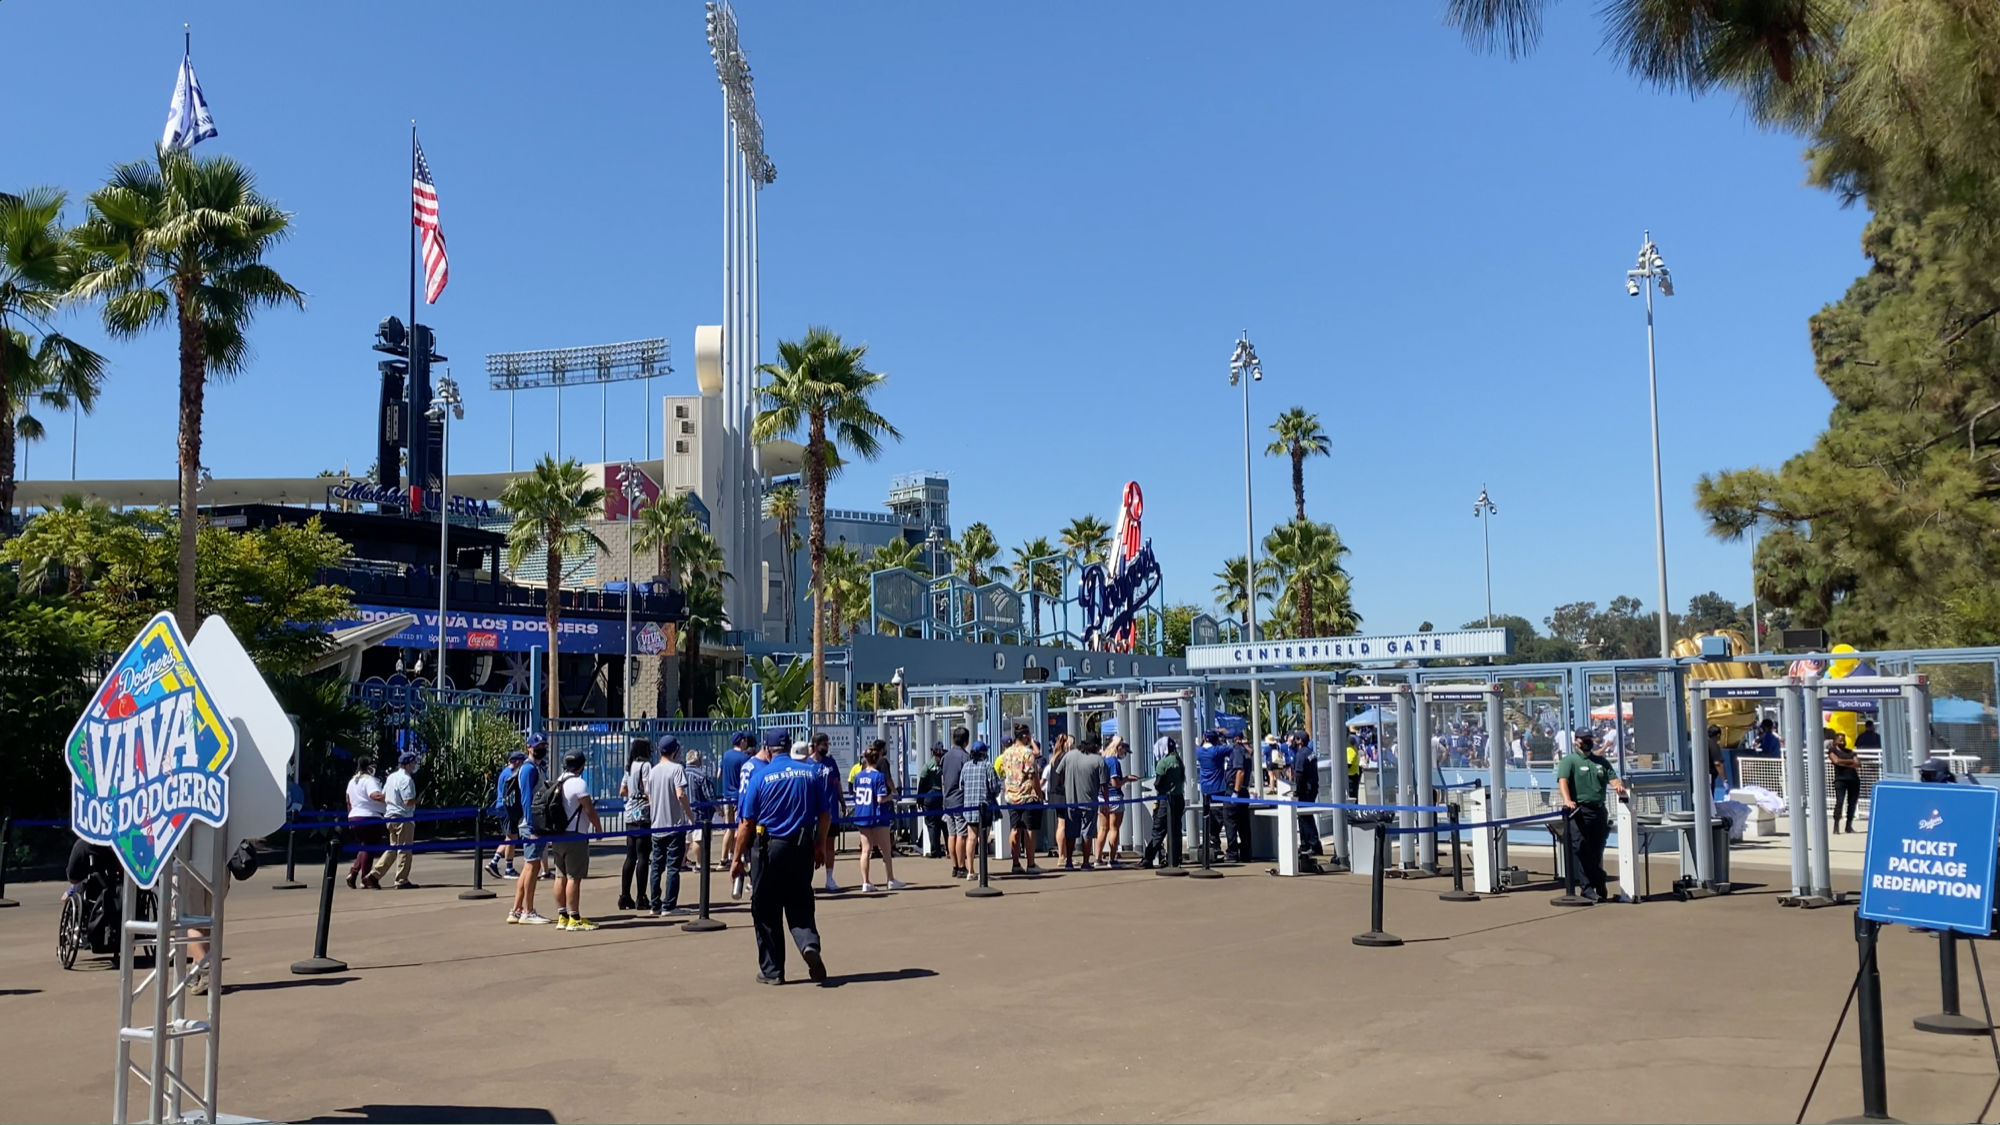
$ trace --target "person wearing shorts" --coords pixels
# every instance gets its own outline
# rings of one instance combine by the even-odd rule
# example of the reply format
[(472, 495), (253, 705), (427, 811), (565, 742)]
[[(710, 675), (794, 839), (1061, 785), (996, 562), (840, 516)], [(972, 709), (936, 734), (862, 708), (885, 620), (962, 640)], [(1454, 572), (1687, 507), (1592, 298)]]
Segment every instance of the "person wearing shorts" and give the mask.
[(1064, 790), (1062, 794), (1066, 822), (1064, 870), (1072, 869), (1074, 862), (1070, 850), (1080, 846), (1083, 853), (1082, 869), (1093, 870), (1093, 840), (1096, 830), (1098, 806), (1107, 774), (1098, 739), (1086, 740), (1065, 759), (1063, 772)]
[(487, 870), (495, 880), (504, 877), (499, 865), (504, 861), (506, 866), (504, 878), (518, 878), (519, 873), (514, 863), (514, 853), (519, 843), (520, 830), (525, 810), (525, 802), (516, 780), (521, 765), (527, 758), (526, 750), (515, 750), (510, 753), (507, 764), (499, 774), (496, 787), (496, 813), (501, 823), (503, 840), (488, 862)]
[(1105, 771), (1105, 779), (1099, 800), (1096, 848), (1099, 864), (1116, 868), (1120, 866), (1119, 844), (1125, 807), (1120, 801), (1125, 795), (1123, 787), (1127, 780), (1124, 760), (1128, 746), (1121, 737), (1115, 736), (1101, 757)]
[(969, 881), (977, 879), (973, 862), (989, 844), (984, 838), (986, 827), (990, 822), (993, 775), (986, 742), (977, 741), (966, 750), (966, 763), (961, 771), (960, 800), (965, 811), (955, 819), (962, 832), (957, 838), (963, 841), (963, 852), (968, 866), (963, 877)]
[(1014, 729), (1015, 742), (1002, 752), (996, 766), (1004, 784), (1004, 797), (1007, 802), (1011, 865), (1014, 874), (1024, 874), (1023, 860), (1026, 874), (1039, 875), (1042, 871), (1036, 863), (1035, 837), (1042, 813), (1041, 808), (1033, 808), (1041, 803), (1039, 754), (1032, 742), (1031, 731), (1025, 724), (1017, 724)]
[[(580, 912), (580, 893), (582, 881), (588, 876), (590, 840), (557, 840), (550, 843), (550, 858), (557, 875), (555, 888), (559, 909), (557, 928), (570, 931), (589, 931), (599, 926)], [(582, 832), (586, 823), (593, 834), (604, 830), (581, 774), (587, 762), (587, 756), (582, 750), (572, 750), (565, 755), (564, 772), (559, 779), (565, 820), (562, 831), (566, 834)]]
[(970, 737), (969, 729), (961, 726), (953, 729), (951, 736), (953, 747), (940, 759), (941, 804), (948, 854), (952, 862), (952, 877), (956, 879), (969, 878), (972, 854), (967, 845), (968, 814), (964, 811), (966, 805), (963, 784), (964, 768), (971, 760), (968, 744)]
[[(516, 883), (514, 900), (507, 919), (508, 924), (548, 925), (551, 920), (536, 911), (534, 899), (546, 856), (547, 843), (535, 837), (532, 816), (524, 816), (521, 826), (521, 857), (524, 865)], [(520, 795), (522, 808), (526, 810), (534, 798), (547, 757), (546, 740), (537, 733), (529, 738), (526, 746), (528, 757), (515, 772), (514, 783)]]

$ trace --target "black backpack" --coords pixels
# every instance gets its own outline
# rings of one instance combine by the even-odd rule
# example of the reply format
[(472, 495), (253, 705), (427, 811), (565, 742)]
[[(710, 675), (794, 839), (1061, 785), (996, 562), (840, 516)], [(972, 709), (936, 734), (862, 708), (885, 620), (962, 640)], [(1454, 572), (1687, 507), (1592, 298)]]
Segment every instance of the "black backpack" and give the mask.
[(545, 773), (537, 785), (530, 808), (530, 826), (535, 836), (549, 836), (567, 832), (569, 828), (569, 818), (564, 806), (562, 794), (562, 782), (567, 775), (552, 775)]
[(503, 809), (510, 818), (519, 818), (524, 812), (523, 798), (520, 781), (520, 772), (518, 767), (508, 781), (503, 798)]

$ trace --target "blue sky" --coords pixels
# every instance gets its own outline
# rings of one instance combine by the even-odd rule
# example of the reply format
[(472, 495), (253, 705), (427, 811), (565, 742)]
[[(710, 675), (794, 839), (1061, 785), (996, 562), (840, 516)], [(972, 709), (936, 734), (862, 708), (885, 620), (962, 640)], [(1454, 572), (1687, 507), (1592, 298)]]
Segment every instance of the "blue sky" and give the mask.
[[(1458, 625), (1483, 613), (1480, 532), (1470, 506), (1484, 483), (1502, 509), (1492, 528), (1495, 609), (1540, 618), (1558, 603), (1654, 591), (1643, 311), (1622, 289), (1645, 228), (1653, 229), (1679, 284), (1658, 315), (1671, 595), (1748, 595), (1748, 548), (1708, 538), (1691, 502), (1701, 472), (1784, 460), (1823, 429), (1830, 400), (1812, 372), (1806, 320), (1861, 272), (1861, 213), (1803, 185), (1798, 140), (1755, 130), (1732, 103), (1646, 92), (1600, 51), (1590, 5), (1556, 5), (1542, 50), (1522, 62), (1473, 53), (1441, 22), (1442, 3), (833, 4), (747, 0), (737, 9), (779, 178), (762, 201), (765, 348), (818, 322), (866, 343), (889, 380), (879, 402), (906, 440), (836, 482), (835, 504), (874, 508), (897, 473), (940, 469), (952, 477), (954, 523), (985, 519), (1009, 547), (1088, 511), (1110, 520), (1124, 481), (1139, 480), (1170, 597), (1207, 603), (1219, 560), (1243, 550), (1241, 403), (1226, 366), (1237, 333), (1248, 329), (1268, 373), (1251, 404), (1258, 430), (1293, 403), (1320, 412), (1336, 448), (1307, 471), (1308, 511), (1339, 527), (1369, 630)], [(720, 101), (696, 3), (410, 5), (106, 4), (17, 1), (0, 10), (11, 51), (0, 100), (19, 109), (0, 188), (53, 183), (80, 200), (114, 162), (146, 156), (165, 118), (184, 20), (193, 23), (195, 62), (222, 134), (198, 150), (245, 159), (297, 226), (273, 262), (311, 297), (307, 312), (268, 312), (254, 326), (255, 368), (209, 394), (205, 461), (218, 476), (308, 474), (372, 461), (375, 322), (406, 305), (409, 119), (419, 118), (453, 258), (451, 286), (427, 316), (469, 395), (452, 462), (465, 472), (507, 467), (508, 403), (483, 385), (484, 353), (668, 335), (680, 370), (659, 392), (691, 389), (693, 326), (720, 320)], [(174, 458), (172, 342), (164, 335), (112, 346), (108, 394), (80, 429), (82, 478), (169, 477)], [(564, 453), (597, 458), (598, 394), (585, 388), (566, 399)], [(1260, 530), (1290, 511), (1288, 465), (1259, 455), (1254, 490)], [(641, 453), (640, 391), (613, 389), (609, 455)], [(552, 397), (519, 402), (518, 459), (554, 445)], [(28, 461), (31, 476), (68, 475), (69, 426), (56, 423)], [(88, 38), (93, 63), (86, 78), (68, 45)], [(88, 311), (68, 327), (97, 339)]]

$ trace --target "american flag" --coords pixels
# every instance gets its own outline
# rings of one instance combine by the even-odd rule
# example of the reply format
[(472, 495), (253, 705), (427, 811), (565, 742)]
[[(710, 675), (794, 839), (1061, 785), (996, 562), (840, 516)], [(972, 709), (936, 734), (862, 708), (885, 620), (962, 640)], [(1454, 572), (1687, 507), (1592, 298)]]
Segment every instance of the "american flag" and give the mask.
[(422, 244), (426, 303), (435, 303), (448, 281), (448, 259), (439, 217), (437, 194), (429, 167), (420, 144), (416, 144), (413, 179), (413, 224), (422, 231)]

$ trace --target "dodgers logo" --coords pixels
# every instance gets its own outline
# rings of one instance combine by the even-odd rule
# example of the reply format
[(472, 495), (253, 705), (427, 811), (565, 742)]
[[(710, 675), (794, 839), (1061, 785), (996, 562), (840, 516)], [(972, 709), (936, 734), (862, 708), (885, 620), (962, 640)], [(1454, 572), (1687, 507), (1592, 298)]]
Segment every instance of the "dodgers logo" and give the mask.
[(237, 742), (195, 671), (172, 615), (163, 612), (150, 621), (119, 659), (68, 738), (65, 756), (73, 780), (71, 818), (76, 835), (90, 843), (112, 846), (138, 885), (151, 889), (193, 819), (220, 828), (227, 818), (229, 786), (227, 773)]
[(1932, 815), (1919, 821), (1918, 826), (1920, 830), (1929, 831), (1942, 824), (1944, 819), (1940, 811), (1933, 810)]

